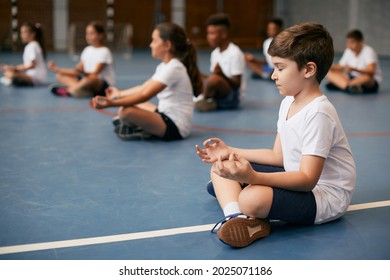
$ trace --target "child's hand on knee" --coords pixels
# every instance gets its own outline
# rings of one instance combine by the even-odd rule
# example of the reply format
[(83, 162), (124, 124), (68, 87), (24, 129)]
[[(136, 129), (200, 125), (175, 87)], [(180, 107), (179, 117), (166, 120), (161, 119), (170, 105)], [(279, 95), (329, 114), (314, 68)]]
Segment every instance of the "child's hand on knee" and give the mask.
[(240, 182), (244, 182), (248, 183), (252, 181), (252, 177), (254, 173), (254, 171), (250, 163), (244, 158), (240, 156), (235, 153), (231, 153), (227, 160), (223, 160), (220, 158), (215, 162), (212, 168), (212, 172), (224, 178)]

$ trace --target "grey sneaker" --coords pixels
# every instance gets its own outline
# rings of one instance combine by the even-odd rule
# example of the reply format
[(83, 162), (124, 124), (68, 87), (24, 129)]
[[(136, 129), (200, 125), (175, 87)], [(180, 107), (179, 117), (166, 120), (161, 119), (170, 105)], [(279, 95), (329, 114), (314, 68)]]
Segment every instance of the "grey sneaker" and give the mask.
[(209, 99), (202, 99), (196, 102), (195, 103), (195, 107), (198, 111), (203, 112), (213, 111), (217, 109), (218, 106), (216, 101), (212, 98), (207, 98)]
[(144, 131), (142, 128), (138, 127), (137, 128), (124, 125), (118, 125), (120, 126), (116, 126), (115, 131), (120, 139), (125, 140), (123, 141), (138, 140), (144, 140), (152, 138), (152, 135)]
[(348, 86), (347, 88), (347, 92), (354, 94), (359, 94), (363, 93), (363, 89), (362, 86), (358, 85), (356, 86)]

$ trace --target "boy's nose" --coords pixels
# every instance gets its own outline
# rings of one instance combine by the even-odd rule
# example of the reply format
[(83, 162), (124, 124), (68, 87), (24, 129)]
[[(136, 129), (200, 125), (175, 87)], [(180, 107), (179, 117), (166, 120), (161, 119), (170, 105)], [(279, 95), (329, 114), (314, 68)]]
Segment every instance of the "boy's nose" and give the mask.
[(272, 72), (271, 78), (274, 82), (277, 78), (277, 75), (275, 73), (275, 68)]

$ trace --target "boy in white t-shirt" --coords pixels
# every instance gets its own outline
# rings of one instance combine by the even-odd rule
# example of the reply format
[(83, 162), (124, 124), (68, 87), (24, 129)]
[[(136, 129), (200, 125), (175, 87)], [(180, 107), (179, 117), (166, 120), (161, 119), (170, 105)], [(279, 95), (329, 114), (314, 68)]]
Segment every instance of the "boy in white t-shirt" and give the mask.
[(50, 70), (57, 74), (56, 77), (60, 85), (52, 85), (50, 89), (52, 93), (58, 96), (91, 97), (98, 95), (104, 95), (107, 88), (115, 84), (115, 74), (113, 64), (113, 60), (111, 52), (104, 44), (104, 28), (102, 24), (98, 22), (90, 22), (86, 28), (86, 40), (89, 45), (83, 51), (79, 62), (74, 69), (66, 69), (57, 67), (53, 61), (49, 61), (48, 66)]
[(364, 44), (364, 40), (362, 32), (359, 30), (351, 30), (346, 37), (346, 43), (347, 47), (344, 52), (338, 64), (332, 65), (327, 76), (329, 82), (326, 87), (330, 90), (341, 90), (351, 94), (364, 93), (376, 93), (379, 91), (379, 87), (382, 81), (382, 73), (377, 54), (373, 48)]
[(326, 97), (321, 92), (319, 86), (331, 65), (334, 57), (333, 41), (328, 31), (321, 25), (314, 23), (304, 23), (287, 28), (274, 38), (269, 49), (275, 69), (271, 77), (274, 81), (281, 95), (285, 97), (280, 106), (277, 134), (273, 149), (240, 149), (227, 146), (221, 139), (213, 138), (204, 141), (204, 150), (197, 146), (197, 154), (204, 162), (213, 164), (211, 170), (211, 181), (208, 185), (209, 193), (215, 195), (226, 217), (218, 224), (218, 236), (221, 241), (234, 247), (244, 247), (269, 234), (271, 229), (269, 220), (280, 220), (288, 223), (306, 225), (320, 224), (337, 219), (346, 212), (355, 188), (356, 174), (355, 164), (348, 141), (335, 109)]
[(207, 40), (211, 47), (215, 48), (211, 54), (210, 74), (205, 80), (205, 89), (195, 103), (195, 108), (201, 112), (212, 111), (218, 109), (234, 109), (238, 107), (241, 99), (245, 94), (246, 87), (245, 72), (245, 62), (244, 55), (240, 48), (230, 41), (228, 31), (230, 27), (230, 21), (228, 16), (224, 14), (215, 14), (208, 18), (207, 25)]
[(263, 51), (264, 59), (256, 58), (253, 54), (249, 53), (245, 53), (245, 58), (246, 64), (253, 72), (251, 77), (255, 79), (261, 78), (266, 79), (270, 79), (274, 67), (271, 60), (271, 56), (268, 53), (268, 49), (274, 37), (282, 30), (283, 26), (283, 21), (278, 18), (274, 18), (268, 22), (267, 27), (267, 39), (263, 43)]

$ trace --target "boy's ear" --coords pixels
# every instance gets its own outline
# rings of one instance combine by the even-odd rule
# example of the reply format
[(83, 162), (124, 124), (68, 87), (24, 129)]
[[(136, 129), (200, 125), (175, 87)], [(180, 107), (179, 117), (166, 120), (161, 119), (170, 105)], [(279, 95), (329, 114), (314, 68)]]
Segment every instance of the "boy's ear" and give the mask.
[(173, 45), (171, 41), (170, 40), (166, 40), (164, 43), (167, 49), (173, 52), (174, 50), (173, 49)]
[(305, 78), (309, 78), (316, 75), (317, 70), (317, 66), (316, 63), (312, 62), (308, 62), (306, 65), (305, 76)]

